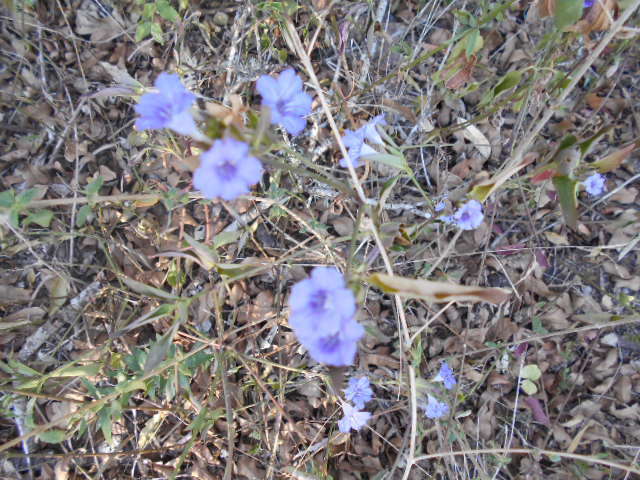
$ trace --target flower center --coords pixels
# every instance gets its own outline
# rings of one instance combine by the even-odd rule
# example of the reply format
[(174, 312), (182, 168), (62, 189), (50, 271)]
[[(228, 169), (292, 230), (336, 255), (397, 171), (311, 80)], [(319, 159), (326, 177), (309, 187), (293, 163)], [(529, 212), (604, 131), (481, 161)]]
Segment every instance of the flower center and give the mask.
[(327, 353), (333, 352), (337, 350), (340, 343), (339, 336), (339, 332), (329, 336), (323, 337), (319, 340), (319, 345), (322, 350)]
[(309, 305), (315, 313), (320, 313), (324, 312), (328, 310), (332, 307), (332, 301), (330, 296), (326, 290), (320, 290), (310, 299)]
[(283, 116), (285, 116), (288, 114), (287, 101), (283, 99), (281, 99), (276, 102), (275, 107), (278, 112)]
[(235, 162), (227, 159), (225, 159), (224, 163), (218, 167), (219, 171), (219, 176), (224, 180), (230, 180), (236, 176), (237, 170), (237, 166)]

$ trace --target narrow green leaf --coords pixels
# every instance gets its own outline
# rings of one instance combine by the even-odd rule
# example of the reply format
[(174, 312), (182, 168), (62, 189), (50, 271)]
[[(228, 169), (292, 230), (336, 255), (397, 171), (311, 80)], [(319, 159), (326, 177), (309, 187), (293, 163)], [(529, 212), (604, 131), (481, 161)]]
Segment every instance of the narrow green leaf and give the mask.
[(493, 91), (494, 96), (497, 96), (504, 91), (508, 90), (514, 87), (519, 84), (522, 78), (522, 71), (516, 70), (506, 74), (494, 88)]
[(476, 50), (476, 45), (480, 36), (480, 32), (478, 28), (473, 28), (467, 36), (466, 45), (466, 54), (467, 58), (472, 56)]
[(600, 139), (604, 135), (613, 129), (613, 126), (609, 125), (602, 128), (592, 136), (583, 142), (579, 143), (579, 148), (581, 153), (581, 157), (584, 158), (589, 152), (592, 148)]
[(583, 9), (583, 0), (557, 0), (556, 5), (554, 18), (556, 27), (560, 30), (564, 30), (575, 23), (581, 18)]
[(560, 175), (553, 178), (553, 183), (559, 196), (561, 208), (566, 225), (573, 229), (575, 229), (577, 225), (578, 214), (577, 209), (577, 191), (578, 181), (565, 175)]
[(166, 299), (177, 301), (179, 297), (158, 288), (153, 287), (137, 281), (123, 275), (120, 277), (125, 284), (130, 288), (138, 293), (149, 296), (153, 296)]
[(52, 429), (41, 433), (37, 435), (38, 439), (46, 443), (54, 444), (56, 443), (60, 443), (65, 440), (66, 435), (66, 431), (56, 429)]
[(172, 328), (157, 341), (153, 344), (149, 351), (144, 367), (144, 373), (147, 374), (158, 366), (167, 356), (173, 342), (173, 334), (175, 330)]
[(407, 171), (408, 167), (406, 160), (402, 157), (396, 155), (392, 155), (380, 153), (376, 154), (367, 155), (362, 157), (361, 158), (382, 163), (389, 166), (402, 170)]

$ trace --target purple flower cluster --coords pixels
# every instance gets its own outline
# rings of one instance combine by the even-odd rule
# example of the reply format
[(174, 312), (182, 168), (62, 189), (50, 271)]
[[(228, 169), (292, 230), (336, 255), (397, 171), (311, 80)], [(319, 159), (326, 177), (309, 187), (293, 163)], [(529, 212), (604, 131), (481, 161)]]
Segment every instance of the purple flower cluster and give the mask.
[(276, 78), (266, 75), (261, 76), (258, 80), (256, 86), (257, 90), (263, 98), (262, 105), (269, 107), (271, 114), (271, 123), (280, 124), (292, 135), (298, 135), (306, 125), (306, 117), (311, 111), (312, 99), (310, 95), (303, 91), (303, 84), (301, 79), (292, 68), (287, 68)]
[(480, 226), (483, 222), (484, 216), (481, 203), (476, 200), (470, 200), (457, 210), (454, 214), (440, 217), (441, 220), (447, 223), (453, 223), (463, 230), (472, 230)]
[(587, 192), (591, 195), (596, 196), (600, 195), (606, 191), (606, 185), (605, 187), (606, 180), (604, 176), (598, 173), (594, 173), (582, 182)]
[(338, 421), (338, 426), (341, 433), (348, 433), (352, 430), (360, 430), (368, 421), (372, 415), (370, 412), (363, 412), (354, 407), (349, 404), (343, 404), (343, 411), (344, 415), (342, 419)]
[(195, 171), (193, 177), (193, 183), (196, 188), (203, 192), (204, 196), (211, 199), (219, 197), (225, 200), (232, 200), (250, 191), (250, 187), (260, 181), (263, 171), (261, 162), (249, 154), (249, 144), (230, 138), (214, 140), (212, 147), (201, 155), (201, 164)]
[(367, 402), (371, 400), (373, 396), (373, 392), (370, 386), (370, 380), (366, 377), (362, 377), (360, 378), (350, 378), (347, 388), (343, 390), (347, 401), (352, 402), (357, 409), (362, 409)]
[(452, 370), (446, 362), (442, 362), (438, 375), (434, 379), (434, 381), (438, 381), (442, 382), (447, 390), (451, 390), (457, 383), (454, 375)]
[[(379, 153), (364, 141), (368, 141), (378, 145), (383, 145), (383, 141), (377, 129), (377, 125), (387, 125), (383, 113), (371, 119), (367, 124), (354, 131), (346, 129), (342, 139), (343, 143), (348, 150), (349, 158), (353, 163), (354, 169), (364, 164), (359, 161), (359, 157)], [(339, 163), (344, 168), (348, 167), (347, 158), (342, 158)]]
[(353, 363), (357, 348), (357, 343), (364, 334), (364, 329), (355, 319), (356, 307), (355, 298), (351, 290), (347, 288), (343, 275), (334, 267), (316, 267), (311, 273), (310, 277), (295, 284), (292, 288), (289, 302), (290, 310), (289, 323), (301, 344), (307, 348), (311, 357), (318, 362), (336, 366), (345, 366)]
[(161, 73), (157, 78), (154, 85), (158, 91), (157, 93), (147, 93), (142, 96), (134, 110), (140, 115), (135, 124), (136, 128), (140, 130), (169, 128), (180, 134), (192, 136), (196, 138), (202, 137), (189, 110), (197, 97), (188, 91), (182, 84), (178, 75), (165, 73)]
[(449, 414), (449, 406), (444, 402), (440, 401), (431, 395), (428, 395), (427, 403), (422, 405), (424, 411), (426, 416), (431, 419), (437, 419)]

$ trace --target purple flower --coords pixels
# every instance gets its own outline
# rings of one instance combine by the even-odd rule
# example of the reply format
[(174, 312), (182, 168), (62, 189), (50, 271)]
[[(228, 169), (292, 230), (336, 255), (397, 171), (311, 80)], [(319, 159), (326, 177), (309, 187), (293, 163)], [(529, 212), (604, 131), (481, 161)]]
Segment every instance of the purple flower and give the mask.
[(445, 209), (446, 207), (445, 201), (443, 199), (436, 204), (434, 208), (435, 212), (439, 212)]
[(600, 195), (606, 191), (605, 184), (606, 180), (604, 176), (598, 173), (594, 173), (586, 179), (583, 183), (587, 192), (591, 195), (596, 196)]
[(384, 113), (376, 116), (361, 128), (361, 130), (364, 130), (366, 140), (367, 140), (375, 144), (383, 145), (384, 143), (379, 133), (376, 128), (377, 125), (388, 125), (384, 117)]
[(353, 363), (357, 347), (357, 343), (364, 334), (364, 329), (355, 319), (356, 307), (355, 298), (351, 290), (346, 287), (344, 276), (334, 267), (317, 267), (311, 273), (310, 278), (301, 281), (293, 286), (289, 300), (290, 310), (289, 323), (301, 344), (305, 346), (313, 360), (335, 366), (345, 366)]
[(478, 227), (483, 221), (484, 216), (481, 203), (476, 200), (470, 200), (455, 212), (452, 219), (456, 222), (457, 226), (463, 230), (472, 230)]
[(583, 4), (583, 8), (589, 8), (593, 5), (594, 1), (595, 0), (584, 0)]
[(225, 200), (232, 200), (250, 191), (250, 187), (260, 181), (263, 171), (261, 162), (250, 155), (248, 144), (229, 137), (215, 140), (212, 147), (200, 155), (201, 161), (200, 165), (195, 171), (193, 177), (193, 185), (204, 194), (206, 198), (214, 198), (219, 197)]
[(169, 128), (180, 134), (193, 136), (197, 138), (202, 138), (202, 134), (198, 130), (190, 111), (191, 107), (197, 97), (185, 89), (177, 74), (160, 73), (154, 84), (159, 93), (147, 93), (141, 96), (134, 110), (141, 116), (136, 120), (135, 127), (140, 130)]
[[(348, 150), (349, 157), (353, 163), (354, 168), (364, 165), (359, 159), (362, 156), (377, 154), (378, 152), (366, 143), (365, 140), (381, 145), (384, 143), (375, 127), (378, 125), (387, 125), (383, 114), (375, 117), (370, 121), (359, 129), (354, 131), (347, 129), (342, 138), (343, 143)], [(344, 168), (348, 167), (347, 161), (344, 157), (339, 163)]]
[(338, 421), (338, 426), (341, 433), (348, 433), (352, 430), (360, 430), (368, 421), (371, 417), (371, 412), (363, 412), (354, 407), (349, 404), (344, 404), (343, 407), (344, 417)]
[(449, 406), (445, 403), (438, 400), (434, 397), (428, 394), (428, 400), (427, 404), (422, 407), (424, 410), (427, 417), (431, 419), (437, 419), (443, 417), (449, 413)]
[(446, 361), (441, 364), (440, 370), (438, 374), (434, 379), (434, 381), (442, 381), (446, 389), (451, 390), (455, 386), (457, 382), (454, 375), (452, 370), (447, 363)]
[(355, 378), (351, 377), (349, 380), (348, 387), (342, 391), (344, 391), (346, 400), (352, 402), (357, 409), (362, 409), (366, 403), (372, 399), (373, 393), (372, 389), (370, 387), (370, 382), (367, 377)]
[(305, 116), (311, 112), (312, 97), (304, 92), (302, 81), (292, 68), (287, 68), (276, 78), (266, 75), (260, 76), (255, 87), (263, 98), (262, 105), (270, 107), (271, 115), (271, 123), (280, 124), (292, 135), (298, 135), (306, 126)]

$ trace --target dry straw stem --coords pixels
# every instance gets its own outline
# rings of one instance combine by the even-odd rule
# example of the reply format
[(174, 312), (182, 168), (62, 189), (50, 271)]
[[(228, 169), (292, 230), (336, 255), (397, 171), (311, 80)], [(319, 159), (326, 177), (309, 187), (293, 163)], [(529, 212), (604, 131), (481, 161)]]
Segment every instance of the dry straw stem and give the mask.
[[(367, 204), (367, 199), (365, 193), (360, 183), (348, 153), (342, 141), (341, 136), (310, 60), (309, 56), (303, 46), (291, 19), (287, 18), (285, 23), (289, 44), (293, 47), (296, 54), (300, 59), (305, 68), (317, 95), (337, 143), (343, 156), (348, 159), (348, 168), (353, 185), (362, 204)], [(407, 479), (413, 463), (413, 458), (415, 450), (417, 431), (417, 402), (415, 384), (415, 370), (409, 361), (408, 368), (408, 373), (411, 392), (410, 402), (411, 406), (411, 431), (409, 451), (407, 461), (407, 466), (402, 478)], [(394, 295), (395, 304), (401, 327), (405, 349), (410, 350), (410, 337), (404, 313), (404, 308), (401, 299), (398, 295)], [(368, 226), (374, 237), (384, 262), (386, 271), (390, 275), (394, 275), (390, 260), (373, 222), (369, 222)]]
[(501, 184), (518, 171), (518, 167), (524, 158), (525, 153), (554, 114), (564, 105), (564, 101), (606, 47), (613, 39), (627, 21), (640, 6), (640, 0), (634, 0), (632, 4), (625, 9), (622, 14), (607, 33), (574, 74), (570, 83), (561, 93), (553, 105), (546, 109), (544, 114), (541, 119), (537, 122), (522, 141), (518, 142), (518, 146), (513, 154), (512, 158), (504, 164), (500, 172), (490, 179), (487, 184), (495, 184), (490, 193), (491, 193), (500, 185), (496, 182), (496, 178), (504, 176), (508, 173), (507, 178), (500, 178)]
[(589, 463), (593, 463), (633, 473), (640, 474), (640, 469), (634, 467), (630, 465), (626, 465), (590, 456), (565, 452), (535, 449), (521, 448), (515, 448), (511, 449), (503, 448), (496, 448), (494, 449), (481, 449), (444, 452), (420, 456), (415, 458), (415, 462), (445, 457), (492, 454), (497, 455), (501, 454), (524, 455), (543, 455), (549, 457), (560, 457)]

